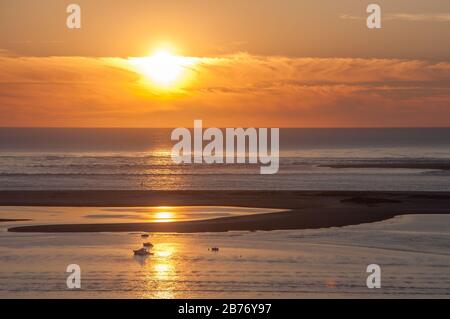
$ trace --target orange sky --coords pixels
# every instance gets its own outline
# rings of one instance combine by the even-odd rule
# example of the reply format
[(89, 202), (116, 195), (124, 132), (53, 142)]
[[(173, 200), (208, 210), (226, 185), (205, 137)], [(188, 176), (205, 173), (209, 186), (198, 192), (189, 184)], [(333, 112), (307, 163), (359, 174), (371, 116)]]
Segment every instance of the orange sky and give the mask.
[[(206, 1), (151, 1), (131, 0), (125, 5), (123, 1), (78, 1), (82, 8), (82, 30), (65, 29), (65, 5), (62, 1), (44, 0), (37, 2), (0, 0), (0, 126), (103, 127), (165, 127), (192, 126), (193, 119), (202, 119), (207, 126), (314, 127), (450, 126), (450, 43), (441, 39), (450, 38), (450, 4), (439, 1), (377, 1), (385, 8), (383, 30), (368, 30), (365, 26), (365, 8), (360, 1), (326, 1), (320, 6), (314, 1), (275, 0), (251, 1), (247, 0), (222, 2)], [(196, 63), (183, 69), (184, 81), (166, 88), (156, 87), (147, 75), (127, 57), (146, 56), (162, 42), (172, 44), (178, 53), (195, 57)]]

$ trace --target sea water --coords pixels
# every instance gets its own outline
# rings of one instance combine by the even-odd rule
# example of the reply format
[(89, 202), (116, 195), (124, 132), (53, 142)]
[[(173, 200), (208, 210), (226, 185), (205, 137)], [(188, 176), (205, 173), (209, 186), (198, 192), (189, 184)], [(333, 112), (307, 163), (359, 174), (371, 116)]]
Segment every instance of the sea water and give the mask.
[[(153, 242), (153, 255), (146, 258), (133, 256), (132, 250), (142, 246), (142, 239), (139, 233), (102, 233), (32, 234), (7, 232), (6, 228), (18, 223), (0, 224), (0, 298), (206, 298), (353, 298), (405, 298), (450, 297), (450, 215), (405, 215), (376, 223), (328, 229), (187, 234), (165, 233), (156, 233), (144, 240)], [(70, 264), (78, 264), (81, 269), (81, 289), (69, 290), (66, 284), (66, 267)], [(381, 268), (381, 289), (368, 289), (366, 285), (367, 274), (366, 269), (369, 264), (378, 264)], [(217, 252), (210, 251), (215, 246), (221, 249)]]
[[(0, 128), (0, 190), (13, 190), (136, 189), (181, 190), (185, 189), (206, 190), (257, 190), (261, 189), (276, 190), (388, 190), (411, 191), (450, 191), (450, 170), (435, 169), (436, 165), (450, 164), (450, 128), (346, 129), (280, 129), (280, 169), (278, 174), (266, 176), (260, 174), (258, 165), (242, 164), (176, 164), (171, 161), (171, 150), (170, 129), (90, 129)], [(337, 164), (372, 164), (396, 164), (400, 168), (331, 168)], [(420, 164), (421, 168), (408, 168), (413, 164)]]

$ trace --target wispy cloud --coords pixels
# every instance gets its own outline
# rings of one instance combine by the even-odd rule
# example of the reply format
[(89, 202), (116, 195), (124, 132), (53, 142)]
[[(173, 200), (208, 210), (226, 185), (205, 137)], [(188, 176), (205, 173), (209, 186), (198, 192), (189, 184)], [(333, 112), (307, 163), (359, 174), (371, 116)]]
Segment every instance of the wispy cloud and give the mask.
[(445, 22), (450, 22), (450, 13), (434, 14), (421, 14), (401, 13), (397, 13), (393, 14), (388, 14), (385, 19), (394, 20), (415, 21), (424, 21)]
[(16, 55), (11, 52), (11, 51), (4, 49), (0, 48), (0, 57), (9, 57), (14, 56)]
[(367, 18), (362, 16), (357, 16), (343, 13), (339, 15), (340, 18), (346, 20), (364, 20)]
[[(440, 22), (450, 22), (450, 13), (430, 13), (426, 14), (406, 13), (387, 13), (382, 15), (383, 20), (391, 20), (414, 21), (419, 21)], [(340, 17), (341, 19), (352, 20), (364, 20), (368, 17), (362, 16), (358, 16), (347, 14), (341, 14)]]

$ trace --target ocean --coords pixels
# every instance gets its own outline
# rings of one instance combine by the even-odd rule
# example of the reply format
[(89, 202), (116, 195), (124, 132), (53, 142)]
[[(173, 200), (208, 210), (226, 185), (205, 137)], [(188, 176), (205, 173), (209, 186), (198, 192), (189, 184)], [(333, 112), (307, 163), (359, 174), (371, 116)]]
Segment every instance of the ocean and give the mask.
[(172, 190), (263, 190), (335, 190), (450, 191), (450, 128), (311, 129), (280, 129), (280, 171), (274, 175), (259, 175), (259, 165), (249, 164), (174, 164), (170, 156), (173, 143), (170, 139), (171, 129), (130, 129), (0, 128), (0, 190), (141, 190), (145, 189)]

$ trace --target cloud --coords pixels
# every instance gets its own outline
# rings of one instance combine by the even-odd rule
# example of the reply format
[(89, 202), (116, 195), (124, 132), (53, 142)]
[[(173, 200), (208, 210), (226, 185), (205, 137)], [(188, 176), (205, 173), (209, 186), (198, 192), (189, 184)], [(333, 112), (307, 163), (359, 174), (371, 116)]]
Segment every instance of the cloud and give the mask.
[(348, 20), (364, 20), (367, 18), (362, 16), (357, 16), (343, 13), (339, 15), (340, 20), (341, 19)]
[[(389, 20), (412, 21), (419, 21), (440, 22), (450, 22), (450, 13), (430, 13), (426, 14), (404, 13), (387, 13), (382, 15), (382, 20)], [(363, 16), (356, 16), (348, 14), (341, 14), (340, 17), (341, 19), (352, 20), (366, 20), (367, 17)]]
[(195, 66), (186, 70), (192, 78), (177, 90), (165, 91), (151, 86), (127, 59), (115, 58), (51, 57), (0, 57), (0, 126), (81, 126), (165, 127), (190, 126), (194, 119), (204, 119), (205, 125), (234, 127), (239, 126), (286, 127), (338, 126), (450, 126), (450, 63), (415, 60), (383, 59), (297, 58), (278, 56), (258, 56), (243, 53), (213, 58), (200, 58)]
[(0, 57), (10, 57), (15, 56), (11, 51), (4, 49), (0, 48)]
[(415, 21), (423, 21), (444, 22), (450, 22), (450, 13), (434, 14), (422, 14), (400, 13), (396, 13), (394, 14), (388, 14), (386, 18), (386, 19), (393, 20)]

